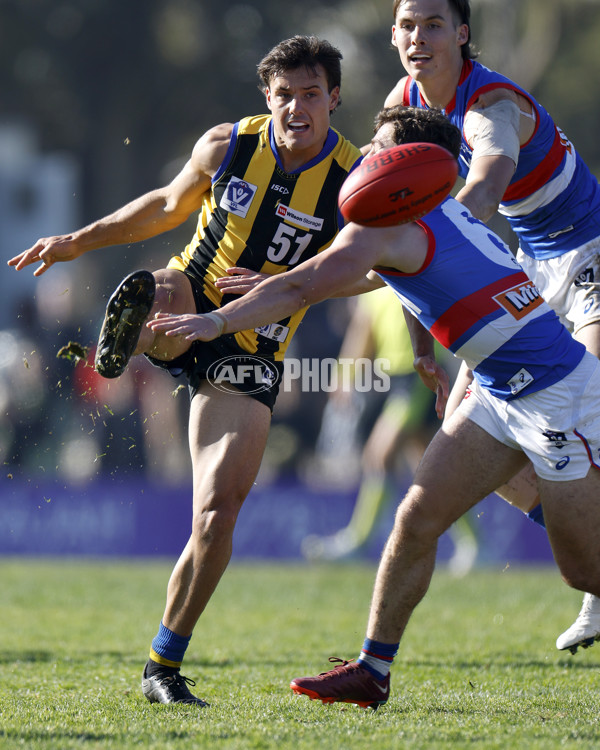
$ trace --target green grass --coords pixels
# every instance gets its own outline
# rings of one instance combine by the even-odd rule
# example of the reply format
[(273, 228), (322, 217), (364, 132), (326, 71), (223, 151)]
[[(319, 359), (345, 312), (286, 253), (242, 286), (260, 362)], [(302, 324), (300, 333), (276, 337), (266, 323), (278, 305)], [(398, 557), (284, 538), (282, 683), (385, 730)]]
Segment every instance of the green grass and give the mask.
[(375, 567), (236, 564), (229, 569), (192, 638), (183, 673), (198, 680), (197, 693), (211, 702), (211, 709), (147, 704), (139, 689), (141, 670), (161, 616), (171, 563), (0, 559), (1, 614), (0, 663), (0, 749), (134, 748), (250, 748), (258, 750), (385, 748), (505, 748), (512, 750), (600, 747), (599, 698), (600, 644), (573, 657), (555, 651), (554, 639), (576, 616), (582, 596), (564, 587), (554, 569), (515, 569), (478, 571), (459, 581), (438, 570), (429, 593), (413, 616), (392, 672), (392, 697), (378, 712), (343, 705), (328, 706), (290, 694), (289, 679), (326, 670), (328, 655), (355, 658), (362, 643)]

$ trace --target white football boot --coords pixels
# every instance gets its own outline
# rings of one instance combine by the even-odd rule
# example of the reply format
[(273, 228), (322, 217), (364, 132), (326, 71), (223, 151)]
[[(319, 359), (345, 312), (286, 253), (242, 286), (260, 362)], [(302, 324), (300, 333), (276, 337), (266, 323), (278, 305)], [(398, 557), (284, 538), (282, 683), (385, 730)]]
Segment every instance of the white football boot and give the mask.
[(568, 650), (574, 655), (579, 647), (586, 648), (593, 645), (595, 641), (600, 640), (600, 598), (588, 593), (586, 593), (583, 599), (583, 604), (578, 616), (573, 625), (569, 628), (557, 638), (556, 645), (557, 649), (562, 650)]

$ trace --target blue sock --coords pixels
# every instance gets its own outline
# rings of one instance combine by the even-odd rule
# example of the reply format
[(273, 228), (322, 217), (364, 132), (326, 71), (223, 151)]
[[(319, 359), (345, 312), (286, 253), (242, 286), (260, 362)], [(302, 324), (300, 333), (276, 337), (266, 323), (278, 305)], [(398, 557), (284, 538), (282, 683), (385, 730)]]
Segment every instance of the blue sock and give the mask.
[(385, 678), (389, 672), (394, 658), (399, 648), (399, 643), (387, 644), (366, 638), (357, 661), (366, 669), (379, 679)]
[(534, 522), (541, 526), (545, 529), (546, 527), (541, 504), (537, 504), (528, 514), (527, 512), (527, 517)]
[(150, 652), (150, 659), (155, 662), (164, 666), (178, 669), (183, 661), (191, 636), (185, 637), (178, 635), (164, 626), (161, 621), (158, 633), (152, 642), (152, 646)]

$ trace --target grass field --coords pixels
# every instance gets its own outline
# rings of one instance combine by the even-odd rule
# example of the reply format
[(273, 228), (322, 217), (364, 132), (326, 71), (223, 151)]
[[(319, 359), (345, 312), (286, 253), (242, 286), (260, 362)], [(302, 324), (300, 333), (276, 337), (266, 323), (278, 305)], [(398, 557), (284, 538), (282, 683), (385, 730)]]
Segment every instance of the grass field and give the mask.
[(211, 702), (211, 709), (147, 704), (139, 689), (142, 666), (161, 617), (170, 562), (115, 562), (0, 559), (2, 622), (0, 645), (0, 748), (107, 748), (244, 748), (290, 750), (298, 748), (458, 748), (507, 748), (511, 750), (600, 747), (600, 645), (572, 656), (555, 651), (554, 639), (574, 618), (582, 597), (562, 584), (555, 570), (514, 569), (478, 571), (459, 581), (438, 570), (428, 596), (415, 612), (392, 672), (392, 697), (378, 712), (342, 705), (326, 706), (289, 692), (289, 679), (326, 670), (329, 655), (355, 658), (362, 643), (374, 571), (371, 565), (306, 567), (301, 565), (235, 564), (228, 571), (194, 634), (183, 672), (198, 681), (197, 693)]

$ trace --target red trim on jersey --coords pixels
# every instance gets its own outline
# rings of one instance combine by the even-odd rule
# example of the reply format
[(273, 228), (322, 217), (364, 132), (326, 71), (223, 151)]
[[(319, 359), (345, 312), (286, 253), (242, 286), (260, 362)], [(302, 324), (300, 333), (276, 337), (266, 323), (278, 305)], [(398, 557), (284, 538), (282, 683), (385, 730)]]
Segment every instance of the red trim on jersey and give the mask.
[[(458, 83), (457, 87), (463, 84), (472, 72), (473, 68), (473, 63), (471, 59), (469, 59), (464, 61)], [(456, 105), (456, 88), (454, 94), (450, 102), (445, 106), (444, 110), (447, 115), (451, 113), (454, 109)]]
[(413, 79), (409, 76), (407, 76), (404, 88), (403, 97), (403, 106), (410, 106), (410, 89), (411, 83)]
[(493, 299), (497, 294), (510, 289), (518, 284), (530, 282), (524, 271), (520, 271), (503, 278), (454, 303), (431, 327), (430, 332), (444, 347), (448, 348), (475, 324), (487, 315), (500, 309), (499, 304)]
[(464, 61), (463, 66), (461, 71), (461, 75), (459, 80), (458, 85), (462, 85), (471, 73), (474, 67), (472, 59), (468, 59)]
[(559, 132), (555, 129), (555, 136), (554, 141), (546, 157), (528, 174), (510, 185), (503, 196), (503, 202), (524, 199), (533, 193), (548, 182), (563, 160), (566, 151), (566, 147), (563, 143)]
[(384, 267), (373, 267), (374, 271), (383, 275), (407, 277), (417, 276), (425, 270), (431, 262), (435, 252), (436, 242), (434, 233), (429, 226), (420, 221), (413, 222), (418, 225), (425, 233), (427, 238), (428, 244), (425, 260), (418, 271), (411, 273), (402, 272), (397, 269), (395, 269)]

